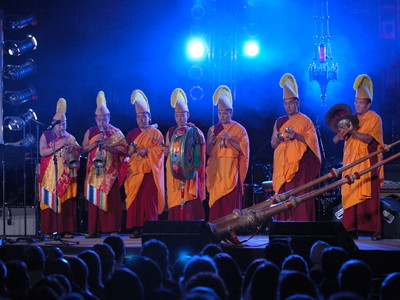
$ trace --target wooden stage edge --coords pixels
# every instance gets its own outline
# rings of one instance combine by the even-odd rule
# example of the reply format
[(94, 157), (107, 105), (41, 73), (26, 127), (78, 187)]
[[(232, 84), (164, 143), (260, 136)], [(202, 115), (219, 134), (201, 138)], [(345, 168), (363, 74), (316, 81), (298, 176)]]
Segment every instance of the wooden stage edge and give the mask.
[[(377, 241), (371, 241), (370, 236), (361, 236), (353, 242), (358, 247), (358, 252), (354, 258), (360, 259), (367, 263), (370, 267), (374, 276), (379, 277), (392, 272), (400, 272), (400, 239), (384, 239)], [(54, 239), (42, 240), (37, 239), (30, 241), (35, 237), (12, 237), (2, 238), (1, 255), (1, 260), (6, 261), (12, 259), (19, 258), (24, 248), (30, 245), (37, 245), (41, 247), (45, 250), (52, 247), (58, 247), (63, 251), (65, 256), (74, 256), (85, 250), (91, 249), (96, 243), (102, 243), (108, 235), (104, 234), (99, 238), (87, 238), (82, 234), (77, 234), (74, 238), (70, 239), (52, 240)], [(239, 240), (244, 243), (240, 246), (235, 246), (222, 242), (220, 244), (223, 250), (236, 259), (243, 272), (250, 262), (255, 259), (264, 257), (264, 248), (269, 242), (269, 236), (264, 234), (254, 236), (249, 240), (250, 236), (238, 236)], [(139, 254), (142, 246), (142, 238), (130, 238), (128, 234), (119, 234), (125, 244), (127, 258)], [(191, 255), (197, 253), (187, 253)]]

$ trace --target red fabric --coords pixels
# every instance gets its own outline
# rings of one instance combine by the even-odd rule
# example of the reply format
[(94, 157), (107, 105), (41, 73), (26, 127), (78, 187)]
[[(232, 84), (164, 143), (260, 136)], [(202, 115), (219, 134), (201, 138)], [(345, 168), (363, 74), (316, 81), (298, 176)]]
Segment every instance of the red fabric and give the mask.
[(242, 209), (242, 201), (241, 196), (242, 192), (240, 190), (240, 185), (236, 185), (236, 186), (231, 192), (224, 196), (220, 198), (210, 207), (209, 216), (209, 222), (213, 221), (222, 217), (228, 215), (232, 213), (234, 209)]
[(157, 192), (157, 188), (152, 173), (145, 173), (144, 177), (137, 196), (131, 205), (127, 210), (126, 228), (129, 229), (136, 227), (143, 227), (145, 220), (158, 220), (158, 209)]
[(58, 214), (58, 230), (56, 224), (56, 213), (49, 208), (40, 211), (40, 229), (42, 233), (52, 233), (56, 232), (61, 233), (65, 233), (67, 232), (72, 233), (76, 231), (76, 214), (77, 206), (76, 199), (73, 198), (61, 203), (61, 213)]
[[(343, 225), (347, 231), (354, 231), (358, 230), (363, 231), (382, 233), (380, 198), (380, 185), (379, 168), (375, 168), (371, 173), (371, 198), (348, 208), (344, 210), (342, 220)], [(371, 153), (376, 151), (379, 144), (374, 140), (368, 147), (368, 152)], [(374, 156), (368, 160), (370, 160), (370, 166), (378, 162), (378, 156)]]
[[(203, 205), (202, 201), (198, 198), (185, 202), (183, 220), (187, 221), (196, 220), (201, 220), (205, 217)], [(168, 220), (180, 220), (180, 206), (174, 206), (176, 207), (169, 208), (168, 211)]]
[[(299, 170), (296, 174), (291, 182), (286, 182), (279, 191), (279, 194), (286, 192), (307, 183), (315, 178), (319, 172), (320, 166), (319, 160), (311, 150), (308, 147), (307, 150), (300, 162), (299, 166)], [(280, 213), (274, 216), (275, 219), (279, 221), (316, 221), (315, 202), (314, 197), (302, 203), (298, 207)], [(310, 188), (297, 195), (302, 195), (313, 190)]]
[(98, 207), (93, 204), (89, 202), (88, 205), (88, 233), (98, 233), (102, 232), (107, 233), (120, 231), (121, 226), (122, 214), (122, 207), (120, 191), (120, 186), (118, 180), (115, 181), (108, 195), (108, 210), (107, 212), (98, 208)]

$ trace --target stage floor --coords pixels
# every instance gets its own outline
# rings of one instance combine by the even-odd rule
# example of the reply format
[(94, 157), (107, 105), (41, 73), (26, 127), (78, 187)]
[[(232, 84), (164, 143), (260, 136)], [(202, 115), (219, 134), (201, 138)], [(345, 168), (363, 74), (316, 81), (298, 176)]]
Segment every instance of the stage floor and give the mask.
[[(358, 251), (355, 257), (364, 261), (370, 266), (373, 272), (374, 276), (379, 277), (392, 272), (400, 272), (400, 239), (384, 239), (377, 241), (371, 241), (370, 237), (366, 236), (361, 236), (353, 242), (357, 246)], [(65, 256), (73, 256), (78, 254), (84, 250), (91, 249), (96, 243), (102, 243), (108, 235), (103, 235), (99, 238), (87, 238), (82, 234), (78, 234), (73, 238), (69, 239), (53, 240), (52, 239), (44, 240), (26, 241), (24, 237), (9, 237), (2, 239), (1, 256), (4, 261), (20, 257), (23, 250), (27, 245), (37, 245), (41, 247), (45, 250), (51, 247), (59, 247), (63, 251)], [(237, 238), (243, 243), (239, 246), (223, 242), (220, 243), (223, 250), (237, 260), (243, 272), (252, 260), (264, 257), (264, 248), (269, 242), (269, 235), (260, 234), (252, 237), (244, 235)], [(142, 244), (142, 238), (130, 238), (128, 234), (120, 234), (125, 244), (127, 258), (139, 254)], [(189, 251), (185, 254), (194, 255)]]

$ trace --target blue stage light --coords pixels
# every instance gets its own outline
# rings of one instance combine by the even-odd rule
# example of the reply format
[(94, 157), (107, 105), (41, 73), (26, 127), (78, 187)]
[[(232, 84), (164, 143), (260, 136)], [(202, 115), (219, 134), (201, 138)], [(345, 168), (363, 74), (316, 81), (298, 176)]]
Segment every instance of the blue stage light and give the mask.
[(204, 55), (205, 51), (205, 47), (203, 43), (200, 41), (192, 41), (189, 45), (189, 46), (188, 50), (191, 57), (196, 58), (200, 58)]
[(259, 52), (259, 48), (256, 42), (247, 42), (244, 47), (246, 55), (253, 57), (257, 55)]

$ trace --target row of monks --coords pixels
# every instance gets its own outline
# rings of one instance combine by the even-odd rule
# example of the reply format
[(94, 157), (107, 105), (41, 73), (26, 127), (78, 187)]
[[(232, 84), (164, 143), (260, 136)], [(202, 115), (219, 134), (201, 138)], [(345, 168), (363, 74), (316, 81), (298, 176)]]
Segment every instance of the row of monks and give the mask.
[[(214, 105), (218, 105), (218, 123), (210, 128), (206, 135), (189, 120), (190, 115), (186, 96), (182, 88), (175, 89), (171, 96), (171, 105), (175, 110), (176, 125), (170, 128), (164, 136), (151, 122), (151, 113), (148, 99), (141, 90), (135, 90), (131, 96), (131, 103), (135, 105), (137, 127), (128, 132), (126, 136), (117, 128), (110, 124), (110, 112), (107, 107), (104, 92), (100, 91), (97, 96), (97, 107), (95, 113), (96, 126), (89, 128), (85, 133), (82, 147), (66, 129), (66, 100), (61, 98), (58, 102), (52, 128), (44, 132), (40, 139), (40, 179), (41, 231), (45, 233), (58, 232), (74, 232), (76, 228), (76, 208), (77, 174), (80, 152), (87, 155), (84, 195), (88, 202), (88, 237), (94, 237), (101, 233), (120, 232), (122, 223), (122, 209), (126, 209), (126, 229), (133, 229), (133, 236), (138, 236), (146, 220), (156, 220), (167, 207), (169, 220), (199, 220), (207, 217), (209, 221), (213, 221), (242, 208), (243, 184), (248, 170), (249, 154), (249, 138), (244, 127), (232, 119), (233, 112), (232, 97), (229, 87), (223, 85), (218, 87), (213, 96)], [(281, 193), (312, 180), (318, 174), (321, 164), (321, 157), (315, 129), (311, 120), (299, 111), (299, 96), (295, 78), (289, 72), (281, 77), (280, 85), (283, 89), (283, 104), (287, 114), (275, 121), (271, 142), (274, 153), (273, 187), (275, 192)], [(276, 219), (307, 221), (315, 220), (315, 210), (313, 201), (308, 201), (295, 209), (281, 214)], [(347, 133), (341, 135), (340, 140), (354, 136), (353, 132), (361, 127), (361, 121), (357, 129), (346, 127)], [(203, 204), (207, 192), (209, 197), (209, 215), (205, 216)], [(365, 93), (370, 90), (363, 80), (356, 90)], [(372, 101), (371, 93), (361, 95), (363, 99)], [(123, 186), (126, 198), (122, 200), (120, 190)]]

